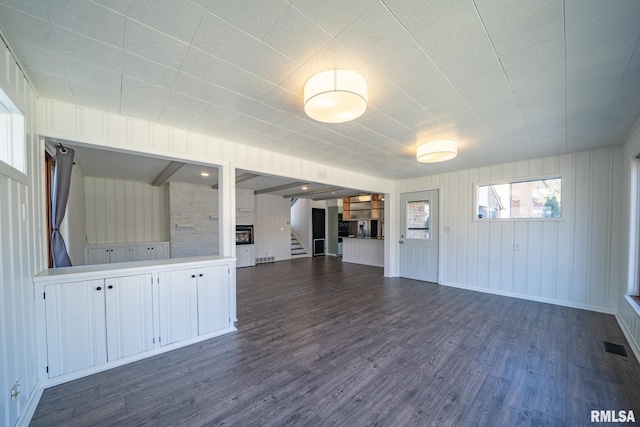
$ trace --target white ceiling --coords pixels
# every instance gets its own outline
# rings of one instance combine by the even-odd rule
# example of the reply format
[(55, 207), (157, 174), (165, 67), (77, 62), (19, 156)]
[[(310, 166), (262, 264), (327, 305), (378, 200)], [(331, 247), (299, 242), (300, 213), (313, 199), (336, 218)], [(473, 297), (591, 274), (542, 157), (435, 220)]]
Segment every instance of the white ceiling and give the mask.
[[(377, 176), (396, 179), (621, 144), (640, 115), (640, 1), (634, 0), (435, 0), (250, 0), (225, 1), (201, 0), (0, 0), (0, 24), (40, 96), (58, 99), (178, 127)], [(327, 125), (312, 121), (302, 111), (302, 87), (312, 74), (332, 68), (354, 68), (368, 80), (370, 106), (363, 116), (351, 123)], [(453, 138), (459, 142), (459, 157), (443, 164), (423, 165), (413, 159), (418, 142), (437, 138)]]

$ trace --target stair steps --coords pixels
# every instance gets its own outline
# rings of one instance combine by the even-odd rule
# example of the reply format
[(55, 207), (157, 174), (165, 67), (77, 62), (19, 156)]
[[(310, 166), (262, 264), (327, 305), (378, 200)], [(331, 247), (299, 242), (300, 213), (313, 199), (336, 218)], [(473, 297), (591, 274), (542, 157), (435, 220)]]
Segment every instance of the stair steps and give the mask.
[(293, 234), (291, 234), (291, 254), (292, 258), (299, 257), (303, 257), (308, 255), (307, 251), (304, 248)]

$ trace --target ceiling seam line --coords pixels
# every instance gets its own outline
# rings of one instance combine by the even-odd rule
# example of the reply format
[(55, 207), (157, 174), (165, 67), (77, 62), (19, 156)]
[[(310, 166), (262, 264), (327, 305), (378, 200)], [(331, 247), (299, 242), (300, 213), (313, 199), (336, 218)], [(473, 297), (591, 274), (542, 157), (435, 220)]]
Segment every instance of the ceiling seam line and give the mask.
[(625, 78), (628, 74), (630, 68), (634, 57), (639, 53), (640, 41), (640, 36), (637, 41), (633, 52), (628, 61), (623, 77), (620, 82), (618, 89), (610, 107), (605, 121), (605, 125), (602, 130), (602, 133), (598, 141), (599, 145), (602, 141), (605, 134), (605, 130), (610, 120), (613, 109), (616, 103), (615, 102), (618, 98), (620, 94)]
[[(522, 108), (518, 100), (512, 85), (507, 74), (503, 64), (498, 54), (494, 43), (485, 24), (479, 11), (475, 0), (472, 1), (477, 15), (481, 23), (494, 54), (502, 72), (508, 87), (518, 108), (518, 110), (524, 122), (531, 141), (534, 145), (535, 143), (529, 125), (525, 116), (523, 113)], [(495, 138), (502, 142), (502, 140), (494, 134)], [(493, 134), (493, 131), (490, 132)]]
[[(384, 0), (379, 0), (388, 12), (407, 34), (414, 43), (431, 62), (445, 80), (449, 83), (451, 87), (478, 118), (497, 141), (503, 142), (494, 132), (493, 130), (478, 113), (475, 109), (452, 82), (440, 67), (422, 47), (411, 33), (386, 4)], [(481, 22), (486, 34), (488, 35), (486, 28), (477, 8), (474, 0), (473, 2), (476, 13)], [(526, 120), (524, 120), (527, 127), (527, 131), (531, 138), (531, 133)], [(507, 79), (507, 82), (513, 95), (513, 90)], [(490, 38), (489, 39), (495, 54), (495, 49)], [(522, 114), (520, 106), (516, 101), (520, 113)], [(500, 62), (500, 65), (504, 74), (504, 70)], [(442, 122), (438, 119), (441, 124)]]

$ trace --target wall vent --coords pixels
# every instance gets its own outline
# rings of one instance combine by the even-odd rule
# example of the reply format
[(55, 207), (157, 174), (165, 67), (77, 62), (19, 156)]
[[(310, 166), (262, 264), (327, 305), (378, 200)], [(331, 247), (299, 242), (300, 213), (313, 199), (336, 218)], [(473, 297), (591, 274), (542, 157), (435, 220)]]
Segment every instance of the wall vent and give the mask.
[(256, 264), (260, 264), (271, 263), (275, 262), (275, 256), (267, 256), (265, 257), (255, 257), (257, 258), (255, 260)]
[(627, 357), (627, 354), (624, 346), (621, 345), (608, 342), (604, 342), (604, 347), (606, 352)]

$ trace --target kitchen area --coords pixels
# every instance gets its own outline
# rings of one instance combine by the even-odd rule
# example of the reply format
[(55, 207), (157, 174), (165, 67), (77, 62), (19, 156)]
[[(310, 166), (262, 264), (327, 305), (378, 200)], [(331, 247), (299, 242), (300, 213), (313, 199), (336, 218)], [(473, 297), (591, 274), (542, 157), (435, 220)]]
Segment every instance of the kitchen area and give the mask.
[(373, 266), (384, 267), (384, 194), (370, 193), (344, 197), (342, 201), (342, 212), (339, 216), (338, 226), (339, 246), (341, 239), (342, 261)]

